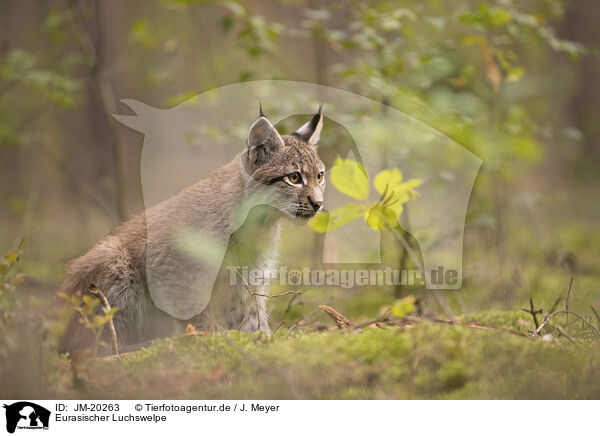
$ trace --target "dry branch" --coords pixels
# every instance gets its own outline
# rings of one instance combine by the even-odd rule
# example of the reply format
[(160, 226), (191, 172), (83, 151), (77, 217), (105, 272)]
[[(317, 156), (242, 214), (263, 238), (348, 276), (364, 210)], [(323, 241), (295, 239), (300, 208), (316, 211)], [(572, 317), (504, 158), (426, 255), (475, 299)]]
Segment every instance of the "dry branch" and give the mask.
[(558, 310), (544, 317), (544, 321), (540, 325), (533, 333), (533, 337), (537, 337), (542, 329), (550, 322), (551, 318), (559, 314), (569, 314), (574, 316), (578, 319), (582, 321), (583, 324), (588, 326), (597, 336), (600, 336), (600, 331), (595, 326), (585, 319), (585, 317), (574, 312), (568, 312), (564, 310)]
[(334, 320), (339, 329), (344, 329), (348, 327), (352, 326), (352, 323), (343, 315), (331, 307), (326, 305), (319, 305), (318, 307), (325, 312), (328, 316)]
[(559, 325), (556, 325), (556, 327), (559, 333), (566, 338), (571, 342), (574, 344), (577, 344), (576, 340), (571, 336), (567, 333), (563, 327)]
[(554, 303), (553, 304), (549, 312), (550, 313), (554, 312), (558, 306), (559, 302), (560, 304), (561, 296), (558, 296)]
[(539, 328), (539, 323), (537, 319), (537, 314), (542, 314), (543, 312), (541, 308), (536, 310), (534, 307), (534, 304), (532, 298), (530, 298), (530, 309), (522, 308), (521, 310), (525, 311), (527, 313), (531, 314), (533, 318), (536, 330)]
[(590, 307), (595, 316), (599, 326), (600, 326), (600, 317), (598, 313), (592, 305), (590, 305)]
[[(111, 311), (111, 307), (106, 297), (99, 289), (94, 286), (92, 286), (89, 291), (92, 294), (98, 298), (102, 304), (102, 308), (105, 314)], [(116, 331), (112, 317), (108, 321), (109, 328), (111, 336), (111, 339), (113, 350), (116, 356), (120, 356), (119, 355), (118, 341)]]
[(571, 276), (567, 293), (564, 305), (564, 309), (566, 313), (566, 320), (568, 324), (568, 316), (569, 310), (568, 306), (569, 298), (571, 293), (573, 282), (573, 276)]

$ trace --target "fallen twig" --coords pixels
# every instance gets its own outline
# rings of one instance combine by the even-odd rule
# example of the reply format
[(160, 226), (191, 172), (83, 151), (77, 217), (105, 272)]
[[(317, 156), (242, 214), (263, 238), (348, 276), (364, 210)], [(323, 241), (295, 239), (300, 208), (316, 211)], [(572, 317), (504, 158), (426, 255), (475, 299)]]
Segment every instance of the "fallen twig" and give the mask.
[[(89, 291), (101, 301), (103, 307), (102, 308), (105, 314), (111, 311), (111, 307), (107, 298), (99, 289), (92, 285)], [(116, 331), (112, 317), (108, 321), (109, 328), (111, 336), (111, 339), (113, 350), (116, 356), (120, 356), (119, 355), (118, 341)]]
[(259, 296), (269, 298), (276, 298), (284, 296), (293, 294), (297, 295), (301, 295), (303, 293), (300, 291), (299, 291), (292, 290), (284, 292), (270, 295), (271, 294), (265, 294), (253, 292), (252, 295), (255, 296)]
[(344, 329), (348, 327), (352, 326), (352, 323), (343, 315), (331, 307), (326, 305), (319, 305), (318, 307), (326, 313), (329, 317), (333, 319), (339, 329)]
[(295, 294), (289, 300), (285, 310), (282, 316), (282, 320), (286, 318), (287, 315), (290, 311), (295, 301), (299, 294)]
[(595, 316), (597, 321), (600, 327), (600, 317), (598, 313), (592, 305), (590, 305), (590, 307)]
[(554, 312), (558, 306), (559, 302), (560, 304), (561, 296), (558, 296), (554, 303), (553, 304), (549, 312), (550, 313)]
[(556, 327), (559, 333), (566, 338), (571, 342), (574, 344), (577, 344), (576, 340), (571, 336), (567, 333), (563, 327), (559, 325), (556, 325)]
[(387, 313), (379, 317), (363, 323), (359, 324), (354, 327), (356, 329), (361, 329), (370, 325), (380, 323), (384, 323), (388, 321), (389, 321), (389, 314)]
[(272, 334), (276, 333), (279, 329), (284, 324), (284, 320), (281, 320), (272, 332)]
[(292, 323), (288, 328), (284, 337), (284, 338), (288, 338), (289, 336), (292, 332), (299, 324), (304, 318), (301, 316), (294, 321)]
[(558, 310), (544, 317), (544, 320), (537, 329), (533, 332), (533, 336), (536, 337), (538, 336), (542, 328), (543, 328), (550, 322), (551, 318), (558, 314), (570, 314), (581, 320), (583, 324), (584, 324), (591, 328), (597, 336), (600, 336), (600, 331), (592, 324), (588, 321), (582, 316), (574, 312), (568, 312), (564, 310)]
[(250, 286), (246, 279), (240, 274), (237, 268), (233, 268), (236, 273), (242, 280), (250, 296), (249, 295), (248, 303), (245, 310), (244, 316), (239, 325), (240, 330), (246, 321), (251, 310), (252, 302), (256, 303), (257, 314), (258, 316), (258, 323), (260, 327), (262, 325), (262, 321), (260, 318), (260, 311), (258, 307), (258, 303), (256, 299), (257, 296), (268, 297), (267, 295), (263, 294), (259, 294), (254, 291)]
[(567, 315), (566, 316), (566, 320), (568, 324), (568, 306), (569, 298), (571, 293), (573, 282), (573, 276), (571, 276), (570, 280), (567, 294), (564, 305), (564, 309)]
[(541, 308), (536, 310), (535, 311), (534, 306), (532, 298), (530, 298), (530, 309), (522, 308), (521, 310), (532, 315), (534, 322), (536, 330), (539, 328), (539, 323), (537, 319), (537, 314), (542, 314), (543, 312)]

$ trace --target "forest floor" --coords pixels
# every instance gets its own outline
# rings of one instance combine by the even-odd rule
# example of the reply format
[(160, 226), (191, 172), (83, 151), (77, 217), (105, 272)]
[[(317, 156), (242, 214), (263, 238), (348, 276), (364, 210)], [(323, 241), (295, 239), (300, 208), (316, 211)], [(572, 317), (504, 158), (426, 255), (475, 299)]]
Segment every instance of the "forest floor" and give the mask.
[[(57, 396), (109, 398), (250, 399), (552, 399), (600, 399), (600, 320), (593, 308), (600, 308), (600, 273), (597, 269), (600, 234), (595, 223), (585, 227), (565, 224), (557, 226), (551, 242), (541, 242), (524, 229), (521, 234), (514, 232), (507, 247), (504, 284), (500, 286), (490, 278), (494, 270), (494, 258), (485, 242), (466, 243), (470, 248), (465, 261), (465, 281), (461, 291), (449, 291), (443, 294), (457, 321), (453, 324), (430, 291), (407, 288), (399, 295), (392, 289), (303, 289), (301, 295), (292, 294), (272, 299), (272, 336), (231, 331), (223, 335), (191, 330), (185, 336), (157, 341), (147, 348), (115, 358), (91, 359), (78, 363), (78, 388), (74, 389), (71, 362), (60, 360)], [(414, 311), (410, 315), (392, 316), (389, 310), (400, 297), (416, 296)], [(322, 305), (329, 305), (347, 318), (351, 325), (341, 326), (322, 309)], [(557, 313), (547, 320), (546, 315), (566, 310), (571, 314)]]
[[(144, 348), (115, 357), (69, 359), (58, 354), (50, 338), (57, 337), (48, 314), (53, 310), (42, 297), (31, 297), (22, 304), (30, 308), (14, 327), (13, 333), (4, 335), (5, 346), (0, 349), (0, 384), (4, 398), (58, 398), (281, 399), (600, 399), (600, 390), (600, 293), (600, 272), (597, 267), (600, 245), (600, 225), (592, 222), (588, 226), (557, 224), (551, 240), (539, 241), (529, 231), (514, 232), (506, 246), (503, 283), (494, 278), (498, 264), (493, 248), (493, 234), (487, 240), (474, 233), (474, 244), (467, 233), (463, 289), (442, 293), (448, 306), (457, 317), (454, 323), (430, 291), (418, 288), (397, 290), (380, 287), (307, 289), (272, 299), (272, 334), (231, 332), (215, 333), (190, 330), (183, 336), (158, 340)], [(396, 303), (414, 298), (414, 305), (409, 312), (392, 314)], [(347, 318), (347, 323), (327, 314), (325, 304)]]
[[(579, 399), (600, 398), (600, 342), (572, 343), (569, 338), (541, 337), (533, 340), (522, 325), (521, 312), (494, 312), (480, 315), (477, 321), (459, 321), (459, 325), (410, 317), (397, 325), (374, 324), (366, 328), (329, 331), (278, 331), (271, 336), (234, 332), (215, 334), (193, 331), (181, 337), (156, 341), (150, 347), (115, 358), (91, 359), (78, 367), (79, 389), (57, 392), (58, 396), (106, 398), (231, 399), (550, 399)], [(66, 370), (72, 362), (63, 361), (62, 377), (70, 379), (73, 372)], [(63, 386), (71, 386), (70, 380), (64, 380)]]

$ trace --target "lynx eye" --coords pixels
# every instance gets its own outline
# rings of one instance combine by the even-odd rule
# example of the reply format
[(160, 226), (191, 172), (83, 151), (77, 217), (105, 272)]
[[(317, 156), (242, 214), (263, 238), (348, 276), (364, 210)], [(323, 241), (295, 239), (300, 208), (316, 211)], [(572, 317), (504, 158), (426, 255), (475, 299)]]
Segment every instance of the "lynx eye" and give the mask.
[(321, 185), (324, 181), (324, 173), (322, 170), (319, 174), (318, 172), (317, 179), (318, 181)]
[(301, 184), (302, 182), (302, 177), (300, 173), (298, 172), (296, 172), (285, 176), (285, 180), (289, 182), (288, 183), (295, 185)]

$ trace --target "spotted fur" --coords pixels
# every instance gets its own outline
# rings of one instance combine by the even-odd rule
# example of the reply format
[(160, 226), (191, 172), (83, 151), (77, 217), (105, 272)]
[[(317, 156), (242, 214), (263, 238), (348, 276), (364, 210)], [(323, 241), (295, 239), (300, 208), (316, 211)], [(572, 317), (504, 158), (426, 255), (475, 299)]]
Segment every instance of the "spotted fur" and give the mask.
[[(245, 149), (229, 163), (216, 170), (204, 179), (120, 225), (85, 254), (69, 263), (61, 290), (66, 293), (87, 292), (93, 284), (104, 293), (112, 306), (120, 308), (113, 318), (120, 346), (136, 345), (155, 338), (181, 334), (189, 321), (202, 330), (238, 329), (244, 331), (260, 330), (269, 333), (267, 297), (251, 295), (246, 285), (229, 285), (229, 271), (223, 267), (232, 265), (264, 269), (274, 268), (282, 216), (301, 224), (305, 223), (323, 206), (324, 178), (325, 167), (315, 151), (324, 118), (320, 113), (291, 135), (280, 135), (265, 116), (260, 116), (250, 129)], [(169, 315), (156, 306), (149, 292), (147, 266), (155, 272), (152, 285), (176, 295), (203, 286), (206, 273), (202, 266), (186, 257), (174, 242), (173, 228), (189, 225), (228, 243), (223, 265), (212, 290), (208, 306), (191, 320), (182, 320)], [(232, 224), (232, 214), (249, 195), (266, 186), (278, 195), (275, 205), (254, 207), (240, 228)], [(74, 317), (69, 326), (60, 346), (64, 352), (88, 347), (93, 338)], [(261, 294), (268, 292), (267, 285), (251, 291)], [(303, 183), (289, 183), (298, 178), (297, 172)], [(183, 298), (181, 305), (188, 304)]]

